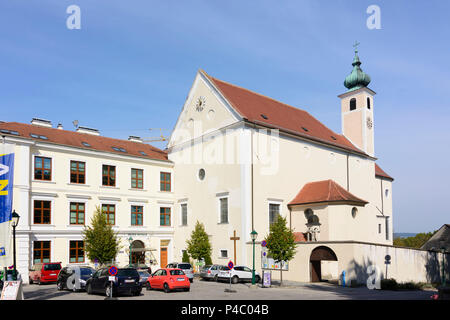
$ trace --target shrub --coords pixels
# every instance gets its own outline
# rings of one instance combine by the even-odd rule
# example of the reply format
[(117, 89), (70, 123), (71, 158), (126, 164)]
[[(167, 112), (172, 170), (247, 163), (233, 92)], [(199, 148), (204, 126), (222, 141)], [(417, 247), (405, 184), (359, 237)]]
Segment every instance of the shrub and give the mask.
[(381, 289), (384, 290), (397, 290), (398, 288), (398, 284), (395, 279), (382, 279), (380, 285), (381, 283)]

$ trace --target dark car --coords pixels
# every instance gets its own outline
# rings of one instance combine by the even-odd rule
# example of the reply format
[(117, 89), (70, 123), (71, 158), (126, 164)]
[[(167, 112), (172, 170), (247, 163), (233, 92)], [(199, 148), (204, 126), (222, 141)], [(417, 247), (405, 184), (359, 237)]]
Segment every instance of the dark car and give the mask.
[(113, 296), (125, 293), (135, 295), (140, 295), (142, 288), (140, 284), (140, 278), (139, 274), (137, 270), (133, 268), (119, 268), (116, 276), (115, 277), (115, 281), (110, 282), (109, 277), (108, 268), (101, 268), (95, 272), (93, 276), (87, 280), (86, 285), (86, 291), (88, 294), (97, 293), (102, 293), (106, 295), (106, 296), (110, 296), (112, 291)]
[(60, 290), (67, 289), (75, 291), (81, 290), (85, 289), (86, 283), (89, 278), (94, 274), (95, 270), (88, 266), (70, 265), (63, 268), (58, 275), (57, 282), (57, 289)]

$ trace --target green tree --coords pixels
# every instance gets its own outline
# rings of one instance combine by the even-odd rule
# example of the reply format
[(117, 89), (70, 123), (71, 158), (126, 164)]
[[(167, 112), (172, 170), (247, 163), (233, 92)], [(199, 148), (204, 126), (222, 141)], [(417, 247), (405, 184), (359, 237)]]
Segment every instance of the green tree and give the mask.
[(189, 255), (187, 251), (188, 250), (183, 250), (182, 261), (182, 262), (189, 263), (190, 259), (189, 261)]
[(107, 224), (106, 216), (101, 211), (99, 207), (96, 207), (96, 210), (91, 220), (91, 226), (85, 226), (82, 233), (85, 246), (85, 251), (89, 260), (92, 261), (98, 260), (100, 264), (105, 264), (115, 259), (115, 258), (119, 251), (119, 241), (117, 237), (117, 233), (113, 231), (112, 226)]
[(437, 231), (433, 231), (435, 232), (423, 233), (419, 233), (412, 237), (402, 238), (395, 238), (393, 241), (393, 245), (396, 246), (406, 247), (413, 248), (419, 248), (433, 236)]
[(210, 259), (212, 248), (211, 250), (211, 245), (203, 224), (197, 221), (194, 229), (191, 234), (191, 238), (186, 241), (187, 245), (187, 250), (189, 254), (193, 259), (197, 260), (205, 259), (205, 263), (208, 258)]
[[(280, 262), (283, 263), (292, 260), (295, 255), (295, 237), (292, 230), (287, 227), (287, 220), (280, 215), (278, 215), (276, 221), (270, 226), (270, 230), (269, 234), (265, 239), (269, 255), (274, 259), (276, 263)], [(282, 274), (282, 267), (280, 271), (281, 278), (280, 285), (281, 287), (283, 281)]]

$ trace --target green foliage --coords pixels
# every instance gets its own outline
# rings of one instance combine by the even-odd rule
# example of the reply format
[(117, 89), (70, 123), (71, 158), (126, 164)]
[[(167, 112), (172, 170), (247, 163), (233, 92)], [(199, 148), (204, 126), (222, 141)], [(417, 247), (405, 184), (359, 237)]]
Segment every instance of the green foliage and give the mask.
[(206, 258), (205, 256), (205, 265), (212, 265), (213, 263), (210, 255), (209, 254)]
[(185, 250), (183, 251), (182, 262), (189, 263), (189, 255), (187, 251), (188, 250)]
[(212, 250), (211, 245), (203, 224), (197, 221), (194, 229), (191, 234), (191, 238), (186, 241), (187, 245), (187, 251), (192, 258), (197, 260), (201, 260), (202, 258), (206, 260), (208, 256), (210, 260)]
[(437, 231), (433, 231), (435, 232), (424, 233), (420, 233), (414, 236), (415, 237), (399, 238), (395, 238), (393, 241), (394, 246), (408, 247), (411, 248), (419, 248), (433, 236)]
[(295, 255), (295, 237), (291, 229), (287, 228), (287, 220), (280, 215), (277, 216), (276, 222), (271, 225), (269, 235), (264, 239), (267, 243), (267, 247), (269, 254), (276, 262), (283, 261), (288, 261), (292, 259)]
[(99, 207), (96, 207), (96, 210), (91, 220), (91, 226), (85, 226), (82, 233), (85, 246), (85, 251), (89, 260), (91, 261), (98, 260), (100, 264), (106, 264), (115, 258), (119, 251), (119, 241), (117, 238), (117, 233), (114, 232), (111, 226), (107, 224), (106, 216), (101, 211)]
[(432, 285), (425, 283), (417, 283), (413, 282), (397, 283), (396, 279), (390, 278), (392, 279), (382, 279), (381, 282), (381, 289), (384, 290), (420, 290), (424, 288), (430, 287)]
[(397, 290), (398, 284), (395, 279), (382, 279), (380, 285), (382, 290)]

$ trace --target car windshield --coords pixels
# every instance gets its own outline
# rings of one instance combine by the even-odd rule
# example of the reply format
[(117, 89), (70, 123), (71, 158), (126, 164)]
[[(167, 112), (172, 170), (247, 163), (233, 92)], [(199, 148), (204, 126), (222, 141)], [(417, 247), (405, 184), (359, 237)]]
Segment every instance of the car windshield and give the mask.
[(211, 265), (207, 265), (203, 267), (203, 270), (207, 270), (212, 267)]
[(139, 276), (138, 272), (134, 269), (119, 269), (118, 272), (117, 276), (124, 276), (126, 277)]
[(171, 270), (170, 273), (170, 275), (184, 275), (184, 272), (181, 270)]
[(230, 270), (227, 266), (223, 266), (221, 269), (221, 270), (225, 270), (226, 271)]
[(93, 274), (94, 270), (89, 268), (80, 268), (80, 275), (85, 276), (91, 276)]
[(139, 275), (142, 277), (147, 277), (151, 275), (147, 272), (145, 271), (139, 271)]
[(186, 263), (184, 264), (180, 264), (179, 263), (178, 268), (183, 269), (190, 269), (192, 268), (190, 264)]
[(47, 271), (52, 271), (59, 270), (61, 269), (61, 265), (59, 264), (46, 264), (48, 265), (44, 265), (44, 270)]

